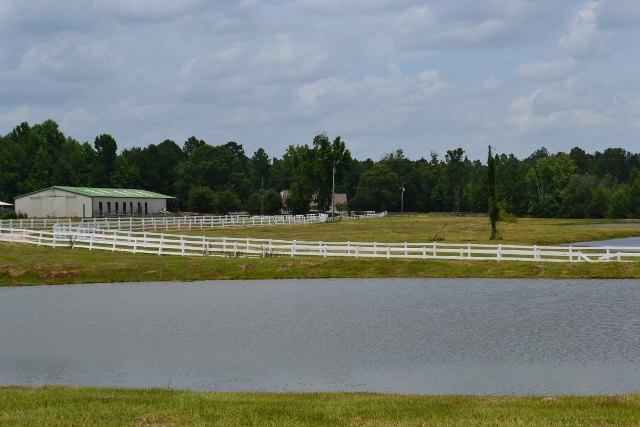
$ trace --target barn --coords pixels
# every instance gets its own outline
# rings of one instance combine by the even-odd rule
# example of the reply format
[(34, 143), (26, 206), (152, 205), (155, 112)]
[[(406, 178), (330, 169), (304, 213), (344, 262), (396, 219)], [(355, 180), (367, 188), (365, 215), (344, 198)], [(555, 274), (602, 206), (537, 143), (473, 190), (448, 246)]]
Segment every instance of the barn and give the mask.
[(115, 216), (148, 215), (159, 213), (167, 208), (167, 200), (176, 198), (144, 190), (56, 186), (16, 197), (14, 203), (16, 213), (26, 213), (30, 217), (96, 217)]

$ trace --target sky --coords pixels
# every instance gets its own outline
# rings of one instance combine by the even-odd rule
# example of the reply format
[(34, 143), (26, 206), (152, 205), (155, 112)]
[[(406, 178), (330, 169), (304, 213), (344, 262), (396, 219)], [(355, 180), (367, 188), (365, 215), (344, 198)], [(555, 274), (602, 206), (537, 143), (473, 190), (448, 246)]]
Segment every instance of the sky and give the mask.
[(192, 135), (214, 146), (236, 140), (250, 157), (261, 146), (272, 156), (281, 157), (289, 145), (311, 143), (315, 135), (324, 131), (332, 139), (340, 135), (356, 158), (376, 160), (400, 148), (408, 159), (429, 158), (433, 150), (443, 158), (446, 150), (462, 147), (470, 159), (486, 159), (488, 144), (500, 153), (512, 153), (522, 159), (543, 146), (556, 153), (579, 146), (590, 152), (616, 146), (640, 153), (640, 0), (581, 1), (567, 0), (238, 0), (0, 0), (0, 134), (5, 134), (24, 121), (34, 124), (53, 118), (67, 136), (92, 143), (98, 134), (112, 134), (121, 149), (148, 145), (170, 139), (181, 145)]

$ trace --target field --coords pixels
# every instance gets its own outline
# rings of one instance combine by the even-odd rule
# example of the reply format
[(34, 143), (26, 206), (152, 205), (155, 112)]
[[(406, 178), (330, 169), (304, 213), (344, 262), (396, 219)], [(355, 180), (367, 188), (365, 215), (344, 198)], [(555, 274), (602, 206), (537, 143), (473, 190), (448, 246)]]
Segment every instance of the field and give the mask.
[(430, 242), (437, 235), (438, 241), (444, 243), (467, 243), (547, 245), (625, 237), (640, 236), (640, 223), (618, 221), (620, 225), (612, 226), (594, 226), (589, 224), (609, 222), (600, 220), (568, 220), (523, 218), (514, 223), (498, 223), (498, 229), (502, 239), (490, 241), (490, 226), (487, 218), (479, 217), (449, 217), (421, 215), (417, 217), (396, 217), (332, 222), (308, 225), (282, 225), (267, 227), (218, 228), (210, 230), (188, 230), (172, 231), (172, 233), (213, 236), (265, 238), (306, 241), (399, 242)]
[(147, 427), (208, 426), (395, 426), (626, 426), (637, 425), (640, 415), (640, 395), (581, 397), (498, 397), (385, 395), (362, 393), (217, 393), (153, 389), (147, 390), (80, 388), (61, 386), (46, 386), (41, 388), (15, 387), (0, 388), (0, 426), (124, 426)]
[[(143, 255), (61, 248), (54, 249), (29, 245), (0, 243), (0, 286), (76, 283), (173, 280), (316, 278), (357, 277), (484, 277), (507, 278), (511, 277), (532, 278), (640, 278), (640, 263), (563, 263), (425, 260), (346, 259), (304, 257), (244, 258), (209, 258)], [(489, 241), (489, 226), (486, 218), (451, 218), (420, 216), (416, 218), (384, 218), (309, 225), (233, 228), (181, 231), (185, 234), (215, 236), (334, 241), (422, 242), (430, 241), (446, 225), (438, 237), (442, 243), (473, 243), (556, 244), (640, 235), (640, 226), (631, 224), (623, 226), (589, 226), (587, 221), (532, 219), (521, 219), (516, 223), (500, 223), (501, 241)]]

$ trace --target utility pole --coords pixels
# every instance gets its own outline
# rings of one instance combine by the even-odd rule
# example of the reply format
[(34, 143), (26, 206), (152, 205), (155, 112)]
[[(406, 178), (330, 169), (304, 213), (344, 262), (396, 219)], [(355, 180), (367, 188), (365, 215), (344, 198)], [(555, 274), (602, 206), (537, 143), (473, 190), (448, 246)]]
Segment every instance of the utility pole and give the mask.
[(336, 221), (335, 220), (335, 183), (336, 167), (340, 162), (342, 159), (344, 155), (344, 150), (339, 160), (335, 161), (334, 159), (333, 164), (333, 168), (332, 189), (332, 222)]
[(404, 182), (403, 181), (401, 188), (401, 213), (403, 213), (403, 202), (405, 189), (404, 184)]
[(491, 147), (489, 144), (488, 151), (488, 168), (487, 183), (489, 216), (491, 227), (491, 234), (490, 239), (493, 240), (497, 237), (496, 223), (499, 215), (499, 209), (497, 205), (496, 194), (496, 171), (495, 160), (492, 155), (491, 151)]
[(264, 179), (262, 176), (261, 181), (261, 216), (264, 216), (263, 208), (264, 206)]

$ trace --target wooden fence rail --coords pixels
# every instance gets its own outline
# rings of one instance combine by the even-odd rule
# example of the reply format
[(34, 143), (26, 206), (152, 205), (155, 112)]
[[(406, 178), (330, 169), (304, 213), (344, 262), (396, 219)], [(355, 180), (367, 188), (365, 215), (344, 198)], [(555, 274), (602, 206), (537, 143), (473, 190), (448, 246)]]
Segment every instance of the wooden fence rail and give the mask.
[(595, 247), (502, 245), (421, 243), (339, 242), (309, 241), (194, 236), (148, 232), (109, 230), (94, 228), (89, 225), (79, 227), (61, 223), (53, 231), (45, 230), (14, 229), (0, 228), (0, 241), (29, 243), (41, 246), (78, 248), (164, 255), (202, 256), (268, 257), (273, 256), (298, 256), (427, 259), (521, 261), (548, 262), (570, 262), (637, 261), (640, 256), (640, 248), (616, 247), (611, 246)]

